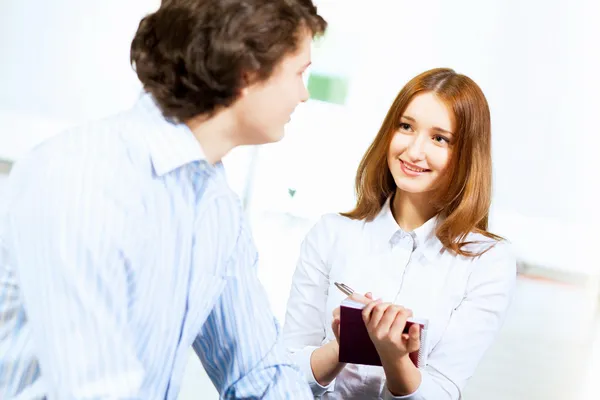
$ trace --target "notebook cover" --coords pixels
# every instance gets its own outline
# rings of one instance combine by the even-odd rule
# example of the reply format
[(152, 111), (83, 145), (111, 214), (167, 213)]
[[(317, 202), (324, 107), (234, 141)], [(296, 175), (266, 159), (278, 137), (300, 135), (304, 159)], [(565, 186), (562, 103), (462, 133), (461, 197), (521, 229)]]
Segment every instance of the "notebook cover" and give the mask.
[[(362, 318), (362, 308), (357, 308), (357, 306), (348, 306), (343, 304), (340, 308), (340, 343), (339, 362), (367, 365), (378, 366), (382, 365), (380, 358), (368, 334), (368, 332)], [(415, 323), (419, 324), (421, 328), (421, 348), (417, 351), (409, 354), (409, 357), (413, 362), (415, 366), (419, 367), (424, 364), (424, 352), (425, 334), (427, 326), (427, 321), (408, 320), (404, 332), (408, 334), (408, 329)]]

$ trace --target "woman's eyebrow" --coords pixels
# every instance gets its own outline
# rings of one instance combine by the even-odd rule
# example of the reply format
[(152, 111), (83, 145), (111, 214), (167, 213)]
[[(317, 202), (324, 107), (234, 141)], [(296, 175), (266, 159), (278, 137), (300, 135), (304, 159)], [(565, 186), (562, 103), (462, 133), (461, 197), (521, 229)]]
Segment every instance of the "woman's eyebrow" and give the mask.
[[(454, 135), (453, 132), (443, 129), (439, 127), (433, 127), (432, 130), (450, 135)], [(417, 122), (416, 119), (410, 116), (406, 115), (402, 115), (401, 118), (403, 118), (413, 122)]]

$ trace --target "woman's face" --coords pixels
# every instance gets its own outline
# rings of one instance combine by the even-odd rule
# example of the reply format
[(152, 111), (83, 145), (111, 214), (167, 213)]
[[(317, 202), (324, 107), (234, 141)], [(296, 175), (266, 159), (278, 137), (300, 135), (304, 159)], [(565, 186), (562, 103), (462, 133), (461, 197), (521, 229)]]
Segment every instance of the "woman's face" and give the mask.
[(422, 193), (436, 190), (448, 167), (455, 138), (454, 131), (454, 118), (450, 110), (431, 91), (414, 96), (399, 120), (399, 128), (394, 134), (388, 152), (388, 166), (398, 188), (402, 191), (410, 193)]

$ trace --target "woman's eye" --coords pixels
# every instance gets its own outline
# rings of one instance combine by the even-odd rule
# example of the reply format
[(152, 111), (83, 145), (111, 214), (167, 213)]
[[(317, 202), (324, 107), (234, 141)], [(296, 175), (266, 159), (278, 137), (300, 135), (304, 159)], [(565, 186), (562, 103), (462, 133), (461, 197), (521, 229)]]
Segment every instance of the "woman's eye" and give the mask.
[(449, 140), (445, 137), (440, 135), (436, 135), (435, 137), (434, 135), (434, 140), (439, 143), (448, 143), (449, 145)]
[(411, 130), (411, 128), (412, 128), (410, 124), (406, 123), (400, 123), (399, 127), (401, 128), (399, 129), (406, 130)]

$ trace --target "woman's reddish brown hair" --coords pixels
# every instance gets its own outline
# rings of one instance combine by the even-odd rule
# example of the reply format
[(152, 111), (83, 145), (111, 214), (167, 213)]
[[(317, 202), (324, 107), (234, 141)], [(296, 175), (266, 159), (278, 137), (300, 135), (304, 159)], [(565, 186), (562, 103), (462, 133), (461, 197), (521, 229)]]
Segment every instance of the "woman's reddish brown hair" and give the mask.
[(353, 210), (342, 215), (355, 219), (373, 220), (389, 197), (395, 193), (396, 187), (393, 177), (388, 167), (387, 156), (392, 137), (397, 131), (401, 116), (412, 99), (418, 94), (429, 92), (433, 93), (445, 103), (454, 116), (456, 141), (453, 147), (449, 171), (441, 188), (432, 197), (432, 202), (439, 211), (441, 219), (435, 233), (446, 249), (460, 255), (471, 257), (479, 256), (490, 248), (476, 253), (463, 248), (470, 243), (466, 237), (471, 233), (479, 233), (493, 240), (501, 240), (501, 237), (488, 232), (488, 218), (491, 199), (492, 184), (491, 131), (490, 112), (485, 96), (477, 84), (467, 76), (458, 74), (453, 69), (439, 68), (427, 71), (415, 77), (401, 90), (387, 114), (375, 139), (366, 152), (358, 168), (356, 179), (357, 204)]

